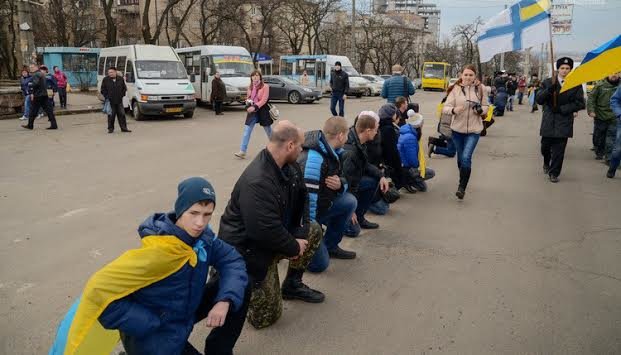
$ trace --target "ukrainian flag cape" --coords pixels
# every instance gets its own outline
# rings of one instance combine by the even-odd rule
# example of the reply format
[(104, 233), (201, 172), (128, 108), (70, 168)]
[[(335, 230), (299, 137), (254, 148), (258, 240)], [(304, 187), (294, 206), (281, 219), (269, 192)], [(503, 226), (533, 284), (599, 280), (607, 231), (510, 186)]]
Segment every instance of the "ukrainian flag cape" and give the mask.
[(118, 258), (102, 268), (89, 279), (81, 296), (72, 306), (60, 324), (54, 344), (50, 350), (49, 355), (87, 355), (110, 354), (118, 342), (120, 337), (118, 330), (106, 330), (97, 320), (109, 304), (151, 284), (166, 278), (182, 268), (188, 261), (192, 267), (197, 265), (198, 257), (193, 248), (174, 236), (148, 236), (143, 238), (141, 248), (127, 251)]
[(562, 93), (585, 82), (600, 80), (607, 76), (621, 71), (621, 35), (619, 35), (601, 46), (589, 52), (578, 67), (567, 76), (560, 93)]

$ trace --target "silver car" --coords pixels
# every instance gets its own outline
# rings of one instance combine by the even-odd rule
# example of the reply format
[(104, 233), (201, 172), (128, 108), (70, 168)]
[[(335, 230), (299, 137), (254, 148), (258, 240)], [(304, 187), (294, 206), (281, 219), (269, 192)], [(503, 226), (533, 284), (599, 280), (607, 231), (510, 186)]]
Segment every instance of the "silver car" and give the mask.
[(370, 87), (366, 94), (366, 96), (378, 96), (380, 95), (383, 88), (383, 85), (385, 80), (381, 77), (378, 75), (367, 74), (363, 74), (362, 77), (366, 79), (370, 82)]
[(322, 92), (318, 89), (301, 85), (301, 84), (293, 80), (283, 76), (272, 75), (263, 77), (265, 83), (269, 85), (270, 89), (270, 93), (269, 94), (270, 100), (285, 100), (293, 104), (297, 104), (306, 102), (310, 103), (322, 99)]

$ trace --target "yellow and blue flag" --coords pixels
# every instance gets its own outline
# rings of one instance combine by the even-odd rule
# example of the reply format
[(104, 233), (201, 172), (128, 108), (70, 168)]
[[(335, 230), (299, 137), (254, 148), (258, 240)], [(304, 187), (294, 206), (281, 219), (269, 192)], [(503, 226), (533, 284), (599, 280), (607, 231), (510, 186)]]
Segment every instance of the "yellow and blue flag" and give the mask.
[(142, 238), (141, 248), (128, 251), (95, 273), (88, 281), (80, 298), (75, 301), (59, 326), (54, 343), (48, 355), (87, 355), (110, 354), (120, 339), (119, 331), (106, 329), (99, 323), (98, 319), (110, 303), (166, 278), (182, 268), (188, 262), (193, 268), (197, 265), (199, 256), (193, 248), (174, 236), (149, 236)]
[(506, 52), (523, 50), (544, 42), (550, 41), (551, 37), (550, 30), (550, 15), (549, 10), (551, 6), (551, 0), (521, 0), (503, 11), (487, 21), (482, 29), (482, 33), (477, 40), (481, 62), (487, 62), (492, 59), (494, 55)]
[(580, 65), (567, 76), (562, 88), (561, 93), (586, 82), (599, 80), (609, 75), (616, 73), (621, 72), (621, 35), (619, 35), (597, 48), (587, 53)]

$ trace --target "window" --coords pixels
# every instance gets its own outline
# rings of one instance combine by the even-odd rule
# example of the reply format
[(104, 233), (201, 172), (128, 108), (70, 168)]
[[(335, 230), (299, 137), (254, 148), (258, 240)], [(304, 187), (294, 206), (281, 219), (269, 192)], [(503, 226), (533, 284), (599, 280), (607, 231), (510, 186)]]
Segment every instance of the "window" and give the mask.
[(126, 69), (126, 73), (125, 77), (127, 82), (135, 82), (134, 73), (134, 68), (133, 64), (131, 60), (128, 60), (127, 63)]
[(63, 70), (69, 72), (84, 72), (91, 71), (96, 72), (98, 68), (97, 67), (97, 54), (62, 54), (62, 62)]
[(294, 64), (295, 63), (289, 62), (281, 62), (280, 75), (292, 75)]
[(106, 57), (100, 57), (99, 60), (98, 74), (101, 75), (106, 75), (105, 64), (104, 66)]
[(105, 68), (106, 72), (110, 67), (112, 67), (116, 65), (116, 57), (107, 57), (106, 60)]
[(136, 61), (137, 76), (140, 78), (149, 79), (187, 79), (187, 73), (182, 63), (178, 61), (162, 61), (146, 60)]
[(120, 56), (122, 57), (118, 57), (117, 64), (117, 70), (123, 73), (125, 72), (126, 58), (125, 56)]

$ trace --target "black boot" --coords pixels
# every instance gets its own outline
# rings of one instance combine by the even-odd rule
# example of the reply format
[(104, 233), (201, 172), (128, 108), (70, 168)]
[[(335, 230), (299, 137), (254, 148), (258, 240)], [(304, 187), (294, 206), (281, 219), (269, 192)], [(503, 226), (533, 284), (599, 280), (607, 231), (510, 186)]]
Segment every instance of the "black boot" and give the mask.
[(289, 268), (281, 289), (283, 300), (299, 300), (310, 303), (322, 303), (325, 298), (324, 294), (316, 290), (310, 288), (302, 282), (302, 277), (305, 270), (300, 270)]
[(459, 198), (457, 199), (463, 200), (463, 199), (465, 195), (465, 191), (467, 187), (471, 173), (471, 168), (461, 168), (460, 171), (460, 180), (458, 189), (455, 195)]

